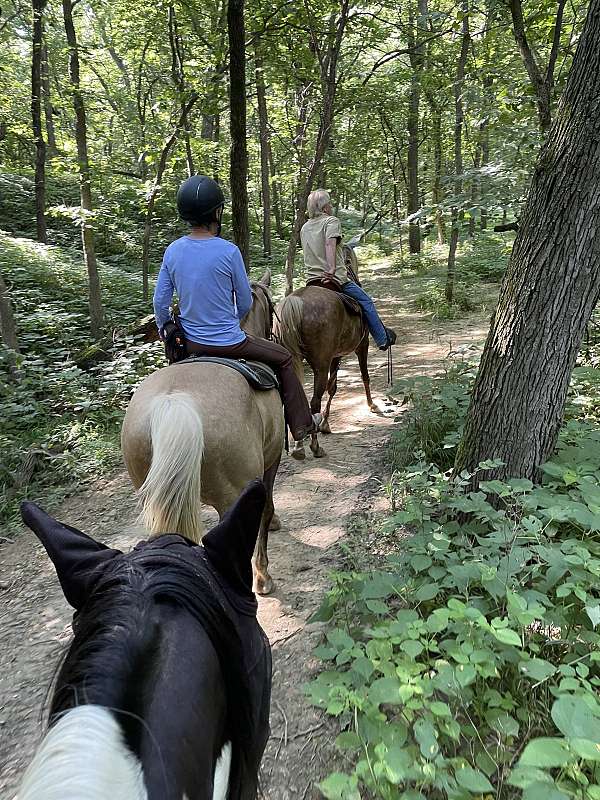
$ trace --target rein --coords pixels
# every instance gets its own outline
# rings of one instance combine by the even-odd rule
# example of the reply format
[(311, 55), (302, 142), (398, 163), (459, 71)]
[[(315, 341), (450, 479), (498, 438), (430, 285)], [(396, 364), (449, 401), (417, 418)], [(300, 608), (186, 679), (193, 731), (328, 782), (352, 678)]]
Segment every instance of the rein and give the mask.
[(269, 340), (274, 340), (273, 330), (272, 332), (273, 324), (273, 317), (281, 324), (281, 320), (278, 314), (274, 303), (266, 287), (259, 283), (252, 284), (252, 291), (255, 296), (257, 296), (256, 290), (260, 289), (266, 299), (269, 310), (270, 317), (269, 334)]
[(393, 364), (392, 347), (390, 346), (387, 350), (387, 380), (386, 387), (392, 388), (393, 383)]

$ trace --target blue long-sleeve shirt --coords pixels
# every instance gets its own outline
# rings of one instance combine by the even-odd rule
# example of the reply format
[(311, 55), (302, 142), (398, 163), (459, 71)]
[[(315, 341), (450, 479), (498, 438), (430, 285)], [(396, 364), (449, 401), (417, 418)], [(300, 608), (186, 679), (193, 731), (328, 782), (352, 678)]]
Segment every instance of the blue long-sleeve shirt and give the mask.
[(251, 289), (240, 251), (233, 243), (218, 237), (207, 239), (194, 239), (184, 236), (171, 243), (165, 251), (153, 298), (156, 321), (159, 331), (169, 318), (169, 307), (175, 290), (179, 300), (180, 321), (187, 338), (194, 342), (217, 346), (226, 346), (236, 344), (244, 340), (245, 336), (239, 322), (250, 310), (252, 303)]

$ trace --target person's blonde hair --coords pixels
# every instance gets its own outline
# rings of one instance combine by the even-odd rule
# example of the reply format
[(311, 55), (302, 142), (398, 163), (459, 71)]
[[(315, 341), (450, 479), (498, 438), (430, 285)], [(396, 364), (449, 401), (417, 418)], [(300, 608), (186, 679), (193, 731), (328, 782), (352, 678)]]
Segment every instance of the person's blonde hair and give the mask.
[(323, 209), (330, 201), (330, 195), (325, 189), (317, 189), (309, 194), (307, 202), (307, 213), (309, 218), (313, 218), (323, 211)]

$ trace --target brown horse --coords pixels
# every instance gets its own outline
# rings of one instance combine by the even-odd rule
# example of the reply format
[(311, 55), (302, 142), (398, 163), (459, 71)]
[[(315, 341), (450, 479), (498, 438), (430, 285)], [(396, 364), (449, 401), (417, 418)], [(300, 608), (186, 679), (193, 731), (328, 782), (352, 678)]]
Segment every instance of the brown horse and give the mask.
[[(215, 508), (221, 518), (233, 504), (249, 481), (261, 476), (267, 489), (267, 500), (261, 522), (255, 559), (256, 591), (265, 595), (273, 590), (273, 582), (268, 572), (267, 544), (269, 526), (274, 527), (273, 487), (283, 448), (284, 422), (280, 396), (276, 390), (260, 391), (252, 389), (242, 375), (225, 365), (202, 362), (181, 362), (160, 369), (147, 377), (134, 393), (126, 412), (121, 437), (124, 461), (142, 504), (142, 518), (151, 538), (163, 533), (180, 533), (196, 543), (201, 540), (203, 533), (200, 504), (205, 503)], [(253, 306), (241, 324), (245, 332), (260, 337), (270, 337), (272, 317), (272, 303), (269, 292), (270, 274), (268, 270), (260, 282), (252, 284)]]
[[(350, 313), (336, 291), (316, 286), (308, 286), (293, 292), (281, 302), (277, 310), (275, 332), (279, 342), (291, 352), (299, 379), (303, 381), (302, 361), (306, 360), (313, 371), (314, 379), (313, 395), (310, 404), (312, 413), (320, 412), (324, 391), (328, 390), (328, 400), (319, 430), (325, 434), (330, 433), (329, 417), (332, 400), (337, 390), (337, 374), (342, 358), (353, 352), (357, 355), (368, 405), (373, 412), (377, 410), (371, 397), (368, 367), (368, 331), (361, 317)], [(356, 269), (356, 255), (348, 248), (343, 248), (350, 279), (357, 281)], [(318, 442), (317, 434), (312, 434), (310, 448), (316, 458), (325, 454)], [(291, 454), (299, 460), (305, 457), (304, 442), (296, 442)]]

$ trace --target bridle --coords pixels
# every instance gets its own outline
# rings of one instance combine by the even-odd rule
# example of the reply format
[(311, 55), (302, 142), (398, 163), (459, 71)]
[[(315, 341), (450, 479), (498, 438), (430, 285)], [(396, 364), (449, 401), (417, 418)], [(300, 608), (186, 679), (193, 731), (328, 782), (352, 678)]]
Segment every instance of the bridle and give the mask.
[(252, 294), (254, 298), (258, 298), (257, 290), (260, 289), (266, 300), (269, 312), (269, 340), (273, 340), (273, 323), (274, 317), (280, 324), (281, 321), (267, 287), (259, 283), (252, 283), (251, 288)]

